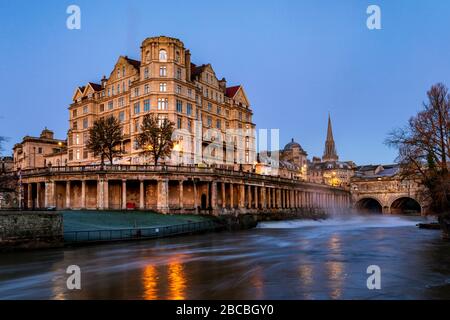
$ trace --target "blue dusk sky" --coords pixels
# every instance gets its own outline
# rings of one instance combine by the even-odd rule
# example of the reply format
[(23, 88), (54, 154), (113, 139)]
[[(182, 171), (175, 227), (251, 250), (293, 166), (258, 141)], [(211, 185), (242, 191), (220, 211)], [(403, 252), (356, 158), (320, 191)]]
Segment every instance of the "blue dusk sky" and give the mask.
[[(409, 117), (421, 109), (427, 91), (433, 83), (443, 82), (450, 86), (450, 1), (401, 0), (283, 1), (112, 1), (42, 1), (0, 0), (0, 49), (1, 65), (0, 136), (8, 136), (5, 155), (25, 135), (38, 135), (45, 126), (55, 131), (57, 137), (65, 138), (68, 127), (68, 108), (75, 88), (88, 82), (98, 82), (103, 75), (108, 76), (120, 54), (139, 59), (141, 41), (150, 36), (165, 35), (180, 38), (191, 51), (194, 64), (211, 63), (219, 78), (225, 77), (229, 85), (243, 84), (254, 110), (254, 120), (258, 128), (279, 128), (282, 147), (294, 137), (311, 156), (323, 154), (328, 112), (332, 116), (334, 135), (338, 152), (342, 160), (352, 160), (359, 164), (394, 162), (396, 152), (383, 144), (389, 131), (406, 123)], [(382, 30), (369, 30), (366, 26), (366, 9), (371, 3), (381, 7)], [(81, 7), (81, 30), (67, 30), (66, 25), (66, 9), (71, 3)]]

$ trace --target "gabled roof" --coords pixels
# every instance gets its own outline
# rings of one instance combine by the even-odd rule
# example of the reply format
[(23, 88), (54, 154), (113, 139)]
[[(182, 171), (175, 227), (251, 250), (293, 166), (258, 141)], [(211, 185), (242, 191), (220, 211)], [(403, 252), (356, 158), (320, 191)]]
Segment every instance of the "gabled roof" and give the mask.
[(200, 75), (204, 70), (207, 66), (206, 64), (203, 64), (199, 66), (197, 66), (193, 63), (191, 63), (191, 77), (194, 78)]
[(94, 83), (90, 82), (88, 82), (88, 85), (91, 86), (94, 91), (100, 91), (102, 90), (102, 86), (99, 84)]
[(141, 64), (141, 61), (128, 58), (128, 56), (123, 57), (132, 65), (136, 68), (140, 68)]
[(234, 86), (226, 88), (226, 96), (230, 98), (233, 98), (239, 90), (242, 87), (239, 85), (235, 86)]

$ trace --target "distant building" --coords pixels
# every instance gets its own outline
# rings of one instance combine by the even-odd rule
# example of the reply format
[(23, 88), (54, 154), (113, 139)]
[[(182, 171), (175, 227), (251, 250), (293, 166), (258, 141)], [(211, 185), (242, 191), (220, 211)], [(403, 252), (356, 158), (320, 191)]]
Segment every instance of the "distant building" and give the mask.
[[(53, 131), (46, 128), (41, 133), (39, 137), (25, 136), (21, 143), (16, 144), (13, 148), (13, 167), (15, 171), (20, 169), (23, 170), (37, 168), (47, 167), (48, 165), (52, 165), (56, 166), (65, 165), (67, 157), (66, 158), (63, 154), (66, 147), (66, 140), (55, 139)], [(61, 156), (54, 158), (51, 156), (57, 154)]]
[(14, 157), (8, 156), (4, 157), (0, 157), (0, 174), (5, 173), (7, 173), (13, 171), (14, 167), (14, 163), (13, 158)]
[(348, 187), (350, 186), (350, 181), (356, 168), (355, 162), (349, 161), (340, 161), (337, 152), (333, 135), (331, 118), (329, 115), (328, 120), (328, 125), (324, 151), (322, 158), (313, 157), (312, 161), (308, 163), (308, 181), (316, 183), (326, 184), (331, 186)]

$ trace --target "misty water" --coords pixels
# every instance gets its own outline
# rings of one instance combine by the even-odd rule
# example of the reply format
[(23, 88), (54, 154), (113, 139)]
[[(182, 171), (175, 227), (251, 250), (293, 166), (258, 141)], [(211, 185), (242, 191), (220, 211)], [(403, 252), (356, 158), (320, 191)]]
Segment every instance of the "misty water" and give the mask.
[[(373, 215), (369, 216), (343, 216), (321, 221), (298, 220), (260, 223), (258, 228), (252, 230), (203, 234), (137, 242), (130, 242), (28, 252), (0, 253), (0, 299), (7, 299), (437, 299), (450, 298), (450, 244), (441, 240), (439, 231), (418, 229), (415, 225), (424, 219), (419, 217), (389, 216)], [(68, 290), (66, 286), (66, 268), (70, 265), (78, 265), (81, 269), (81, 290)], [(378, 265), (381, 269), (381, 290), (368, 290), (366, 283), (368, 276), (366, 270), (369, 265)]]

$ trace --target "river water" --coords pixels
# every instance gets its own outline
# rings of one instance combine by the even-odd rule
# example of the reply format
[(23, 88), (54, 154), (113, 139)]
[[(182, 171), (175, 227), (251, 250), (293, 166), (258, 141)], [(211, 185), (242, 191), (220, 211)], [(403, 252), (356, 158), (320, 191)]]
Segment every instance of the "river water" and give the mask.
[[(346, 216), (322, 221), (305, 221), (300, 220), (261, 223), (257, 229), (235, 232), (226, 232), (178, 237), (137, 242), (131, 242), (39, 251), (0, 254), (0, 299), (7, 299), (437, 299), (450, 298), (450, 244), (441, 240), (439, 231), (418, 229), (414, 226), (421, 218), (390, 216)], [(81, 290), (68, 290), (66, 268), (70, 265), (78, 265), (81, 270)], [(369, 265), (378, 265), (381, 271), (381, 290), (369, 290), (366, 283), (369, 276), (366, 271)]]

